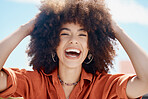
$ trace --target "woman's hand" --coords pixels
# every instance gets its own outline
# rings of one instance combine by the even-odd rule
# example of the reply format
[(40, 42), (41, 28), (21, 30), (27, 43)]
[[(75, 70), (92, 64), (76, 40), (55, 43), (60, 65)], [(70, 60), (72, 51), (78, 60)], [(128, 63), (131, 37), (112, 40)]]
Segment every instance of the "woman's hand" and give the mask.
[(111, 24), (114, 31), (115, 31), (115, 35), (117, 39), (118, 39), (118, 38), (121, 33), (125, 33), (121, 27), (112, 19), (112, 20)]
[(35, 25), (36, 19), (36, 17), (33, 18), (25, 24), (20, 27), (19, 30), (20, 31), (22, 31), (19, 33), (23, 33), (25, 37), (29, 35), (30, 35), (30, 34), (33, 30)]
[(25, 24), (19, 27), (17, 30), (7, 37), (0, 41), (0, 70), (1, 70), (5, 62), (10, 54), (17, 46), (21, 41), (33, 31), (35, 24), (37, 16), (35, 17)]

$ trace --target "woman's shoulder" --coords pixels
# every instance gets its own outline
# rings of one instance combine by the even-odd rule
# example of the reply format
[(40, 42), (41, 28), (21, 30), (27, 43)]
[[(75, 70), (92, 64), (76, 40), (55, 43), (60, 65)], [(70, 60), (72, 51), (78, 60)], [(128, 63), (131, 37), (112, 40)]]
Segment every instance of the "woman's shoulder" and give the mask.
[(9, 73), (22, 74), (28, 74), (29, 73), (30, 74), (39, 73), (35, 70), (29, 70), (16, 68), (3, 68), (2, 70), (5, 72), (9, 75)]
[(102, 99), (109, 99), (106, 97), (119, 97), (123, 99), (123, 98), (126, 99), (127, 99), (127, 97), (125, 93), (126, 93), (125, 89), (126, 89), (127, 84), (129, 80), (130, 79), (136, 75), (130, 74), (132, 75), (124, 74), (111, 74), (103, 72), (102, 73), (96, 72), (96, 76), (95, 74), (92, 85), (93, 87), (92, 86), (93, 90), (92, 88), (93, 92), (99, 93), (98, 92), (99, 90), (102, 96), (103, 97), (105, 97)]
[(119, 74), (112, 74), (104, 72), (100, 73), (101, 72), (96, 72), (95, 77), (94, 77), (96, 80), (97, 81), (112, 82), (123, 81), (128, 80), (135, 76), (135, 74), (123, 74), (117, 73)]
[(33, 79), (37, 79), (42, 77), (43, 75), (40, 71), (34, 70), (30, 70), (15, 68), (5, 68), (1, 69), (5, 72), (6, 72), (7, 75), (11, 77), (12, 77), (16, 78), (14, 77), (25, 79), (25, 78), (28, 79), (26, 78)]

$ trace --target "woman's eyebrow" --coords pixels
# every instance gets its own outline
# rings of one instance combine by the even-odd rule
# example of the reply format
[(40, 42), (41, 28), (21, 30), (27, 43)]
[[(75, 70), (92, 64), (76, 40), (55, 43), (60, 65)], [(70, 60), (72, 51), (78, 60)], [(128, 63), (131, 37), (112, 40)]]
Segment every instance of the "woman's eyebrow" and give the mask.
[[(60, 31), (65, 30), (72, 31), (68, 28), (61, 28)], [(77, 31), (87, 31), (83, 28), (82, 28)]]
[(81, 29), (77, 30), (79, 31), (87, 31), (83, 28)]
[(65, 30), (72, 31), (70, 29), (66, 28), (61, 28), (60, 31)]
[(83, 31), (81, 32), (87, 33), (87, 31), (83, 28), (78, 30), (79, 31)]

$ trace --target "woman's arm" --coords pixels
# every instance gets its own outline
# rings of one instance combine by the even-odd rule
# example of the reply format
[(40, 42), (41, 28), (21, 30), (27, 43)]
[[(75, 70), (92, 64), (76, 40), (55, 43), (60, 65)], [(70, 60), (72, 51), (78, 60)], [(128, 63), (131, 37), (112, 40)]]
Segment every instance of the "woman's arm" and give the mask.
[(145, 94), (148, 93), (148, 54), (139, 46), (122, 30), (124, 29), (121, 29), (113, 20), (112, 24), (113, 28), (114, 29), (116, 33), (115, 35), (118, 40), (121, 44), (128, 55), (132, 63), (136, 73), (136, 77), (128, 81), (127, 87), (126, 90), (127, 94), (129, 98), (136, 98)]
[(27, 23), (18, 28), (16, 31), (4, 39), (0, 41), (0, 91), (4, 90), (5, 88), (6, 90), (7, 85), (6, 87), (7, 83), (6, 84), (7, 80), (6, 82), (7, 79), (7, 76), (5, 72), (1, 71), (2, 68), (4, 64), (8, 57), (11, 53), (24, 38), (29, 35), (32, 30), (33, 30), (35, 22), (35, 18), (34, 18)]

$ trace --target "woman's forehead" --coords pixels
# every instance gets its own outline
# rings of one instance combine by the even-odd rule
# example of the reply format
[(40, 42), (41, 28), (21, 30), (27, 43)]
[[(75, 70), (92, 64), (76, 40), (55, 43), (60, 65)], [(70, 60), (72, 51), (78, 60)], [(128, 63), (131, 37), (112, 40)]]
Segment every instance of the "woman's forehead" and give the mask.
[(82, 30), (86, 30), (83, 28), (85, 27), (78, 23), (64, 23), (66, 24), (62, 24), (61, 29), (64, 28), (75, 28), (73, 27), (78, 28)]
[(85, 28), (81, 25), (77, 23), (66, 23), (65, 25), (64, 23), (60, 29), (60, 31), (65, 30), (70, 31), (76, 29), (78, 31), (82, 31), (87, 32), (86, 29), (83, 29)]

